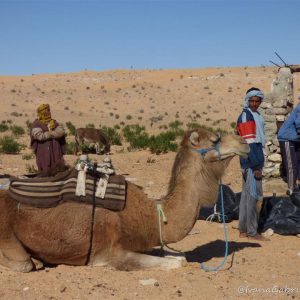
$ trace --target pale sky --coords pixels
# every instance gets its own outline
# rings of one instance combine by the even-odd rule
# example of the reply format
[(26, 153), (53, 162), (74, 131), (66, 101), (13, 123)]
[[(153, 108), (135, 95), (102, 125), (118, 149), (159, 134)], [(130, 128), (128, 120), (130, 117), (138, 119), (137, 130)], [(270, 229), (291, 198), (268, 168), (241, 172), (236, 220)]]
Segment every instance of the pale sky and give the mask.
[(288, 64), (300, 64), (300, 41), (299, 37), (300, 23), (300, 0), (294, 0), (109, 0), (34, 0), (0, 0), (0, 75), (26, 75), (44, 73), (58, 73), (80, 71), (85, 69), (98, 71), (114, 69), (160, 69), (271, 65), (270, 60), (281, 63), (273, 52), (277, 51)]

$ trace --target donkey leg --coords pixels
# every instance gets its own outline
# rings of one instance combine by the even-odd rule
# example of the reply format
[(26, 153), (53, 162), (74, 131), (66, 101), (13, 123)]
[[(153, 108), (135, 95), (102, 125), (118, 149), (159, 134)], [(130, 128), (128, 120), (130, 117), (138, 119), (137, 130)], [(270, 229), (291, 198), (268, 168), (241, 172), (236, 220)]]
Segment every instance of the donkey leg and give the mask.
[(99, 155), (100, 153), (100, 147), (99, 142), (96, 142), (95, 145), (96, 154)]
[(14, 271), (23, 272), (28, 272), (32, 270), (33, 269), (33, 265), (31, 260), (29, 256), (21, 244), (16, 238), (13, 234), (11, 238), (5, 239), (1, 239), (0, 242), (0, 265), (1, 265), (10, 269)]

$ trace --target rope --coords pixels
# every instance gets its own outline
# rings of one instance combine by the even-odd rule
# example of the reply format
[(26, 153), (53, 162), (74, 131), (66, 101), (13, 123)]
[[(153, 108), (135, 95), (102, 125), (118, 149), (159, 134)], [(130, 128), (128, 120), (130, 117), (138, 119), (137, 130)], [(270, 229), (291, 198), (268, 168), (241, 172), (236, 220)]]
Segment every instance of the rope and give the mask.
[(251, 168), (250, 168), (248, 169), (247, 170), (248, 174), (247, 175), (249, 176), (250, 186), (250, 194), (254, 199), (259, 200), (262, 198), (262, 195), (259, 195), (257, 192), (256, 180), (254, 176), (253, 172)]
[(161, 204), (159, 203), (156, 204), (158, 214), (159, 228), (159, 234), (160, 240), (161, 250), (163, 250), (164, 244), (162, 234), (162, 220), (165, 223), (167, 223), (167, 219), (165, 215)]
[(217, 267), (211, 268), (204, 265), (204, 263), (202, 263), (200, 264), (202, 269), (203, 269), (206, 271), (217, 271), (222, 268), (222, 267), (225, 263), (227, 259), (228, 253), (228, 242), (227, 229), (225, 220), (224, 207), (224, 203), (223, 190), (221, 180), (220, 182), (220, 188), (221, 200), (221, 204), (223, 220), (224, 235), (225, 243), (225, 252), (224, 257), (222, 261)]
[(182, 253), (182, 251), (175, 249), (165, 244), (163, 240), (162, 227), (163, 226), (162, 222), (162, 220), (165, 225), (168, 222), (163, 210), (161, 202), (156, 204), (158, 214), (159, 230), (159, 234), (161, 249), (160, 249), (162, 254), (164, 251), (164, 247), (177, 253)]
[(217, 212), (217, 204), (214, 205), (214, 210), (213, 214), (209, 215), (206, 219), (206, 222), (210, 222), (210, 223), (215, 219), (213, 218), (217, 217), (218, 222), (221, 223), (224, 217), (225, 219), (225, 220), (229, 218), (227, 216), (222, 214), (222, 213)]

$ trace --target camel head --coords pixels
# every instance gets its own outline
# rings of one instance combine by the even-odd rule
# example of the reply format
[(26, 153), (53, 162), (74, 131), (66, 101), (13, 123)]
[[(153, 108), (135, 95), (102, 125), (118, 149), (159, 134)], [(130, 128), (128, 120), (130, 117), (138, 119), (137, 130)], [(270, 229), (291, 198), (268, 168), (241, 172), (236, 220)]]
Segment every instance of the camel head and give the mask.
[(226, 159), (231, 158), (237, 155), (244, 157), (246, 157), (250, 150), (249, 146), (245, 140), (241, 137), (237, 135), (229, 135), (231, 134), (222, 135), (219, 133), (216, 134), (201, 128), (193, 131), (188, 131), (183, 139), (182, 144), (183, 147), (188, 147), (194, 150), (199, 152), (203, 157), (205, 162), (213, 162)]

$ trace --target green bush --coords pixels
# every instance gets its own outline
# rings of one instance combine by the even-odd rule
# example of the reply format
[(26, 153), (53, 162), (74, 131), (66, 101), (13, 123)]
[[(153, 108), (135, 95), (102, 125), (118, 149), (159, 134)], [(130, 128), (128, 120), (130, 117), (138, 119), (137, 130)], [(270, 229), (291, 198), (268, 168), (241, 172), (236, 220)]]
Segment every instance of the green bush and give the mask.
[(10, 128), (11, 131), (14, 136), (20, 136), (24, 134), (25, 134), (25, 130), (20, 126), (14, 125), (13, 124)]
[(177, 135), (175, 136), (182, 136), (184, 132), (184, 130), (180, 127), (184, 124), (183, 123), (177, 120), (176, 121), (169, 123), (169, 129)]
[(22, 148), (22, 147), (13, 137), (7, 136), (2, 137), (4, 138), (0, 138), (0, 152), (2, 153), (11, 154), (15, 154), (20, 152)]
[(122, 145), (121, 139), (121, 135), (120, 134), (116, 129), (118, 127), (114, 128), (109, 127), (105, 126), (104, 126), (100, 128), (108, 139), (111, 146), (112, 145)]
[(31, 131), (33, 123), (29, 120), (27, 120), (26, 123), (27, 128), (29, 132)]
[(73, 142), (67, 142), (66, 147), (66, 154), (74, 154), (74, 147), (75, 143)]
[(129, 142), (131, 150), (132, 149), (146, 149), (148, 146), (149, 135), (145, 132), (145, 128), (144, 126), (140, 126), (136, 124), (131, 124), (133, 125), (126, 125), (123, 129), (123, 133), (125, 138), (127, 142)]
[(88, 125), (87, 123), (85, 127), (88, 128), (95, 128), (95, 125), (92, 123), (88, 123)]
[(76, 128), (69, 120), (67, 123), (66, 121), (66, 126), (68, 129), (70, 133), (70, 134), (74, 136), (75, 134)]
[(8, 130), (9, 129), (8, 125), (7, 125), (4, 123), (0, 123), (0, 132), (4, 132)]
[(168, 131), (166, 132), (160, 133), (160, 134), (156, 136), (152, 135), (150, 138), (148, 143), (150, 151), (155, 154), (166, 153), (169, 151), (173, 151), (174, 152), (177, 150), (178, 146), (175, 141), (176, 137), (176, 132), (172, 131)]
[(34, 155), (32, 154), (24, 154), (23, 156), (22, 154), (22, 159), (25, 160), (29, 160), (34, 158)]
[(202, 128), (211, 132), (214, 132), (214, 134), (217, 130), (211, 127), (197, 123), (193, 122), (192, 123), (188, 123), (187, 126), (189, 130), (199, 129)]

